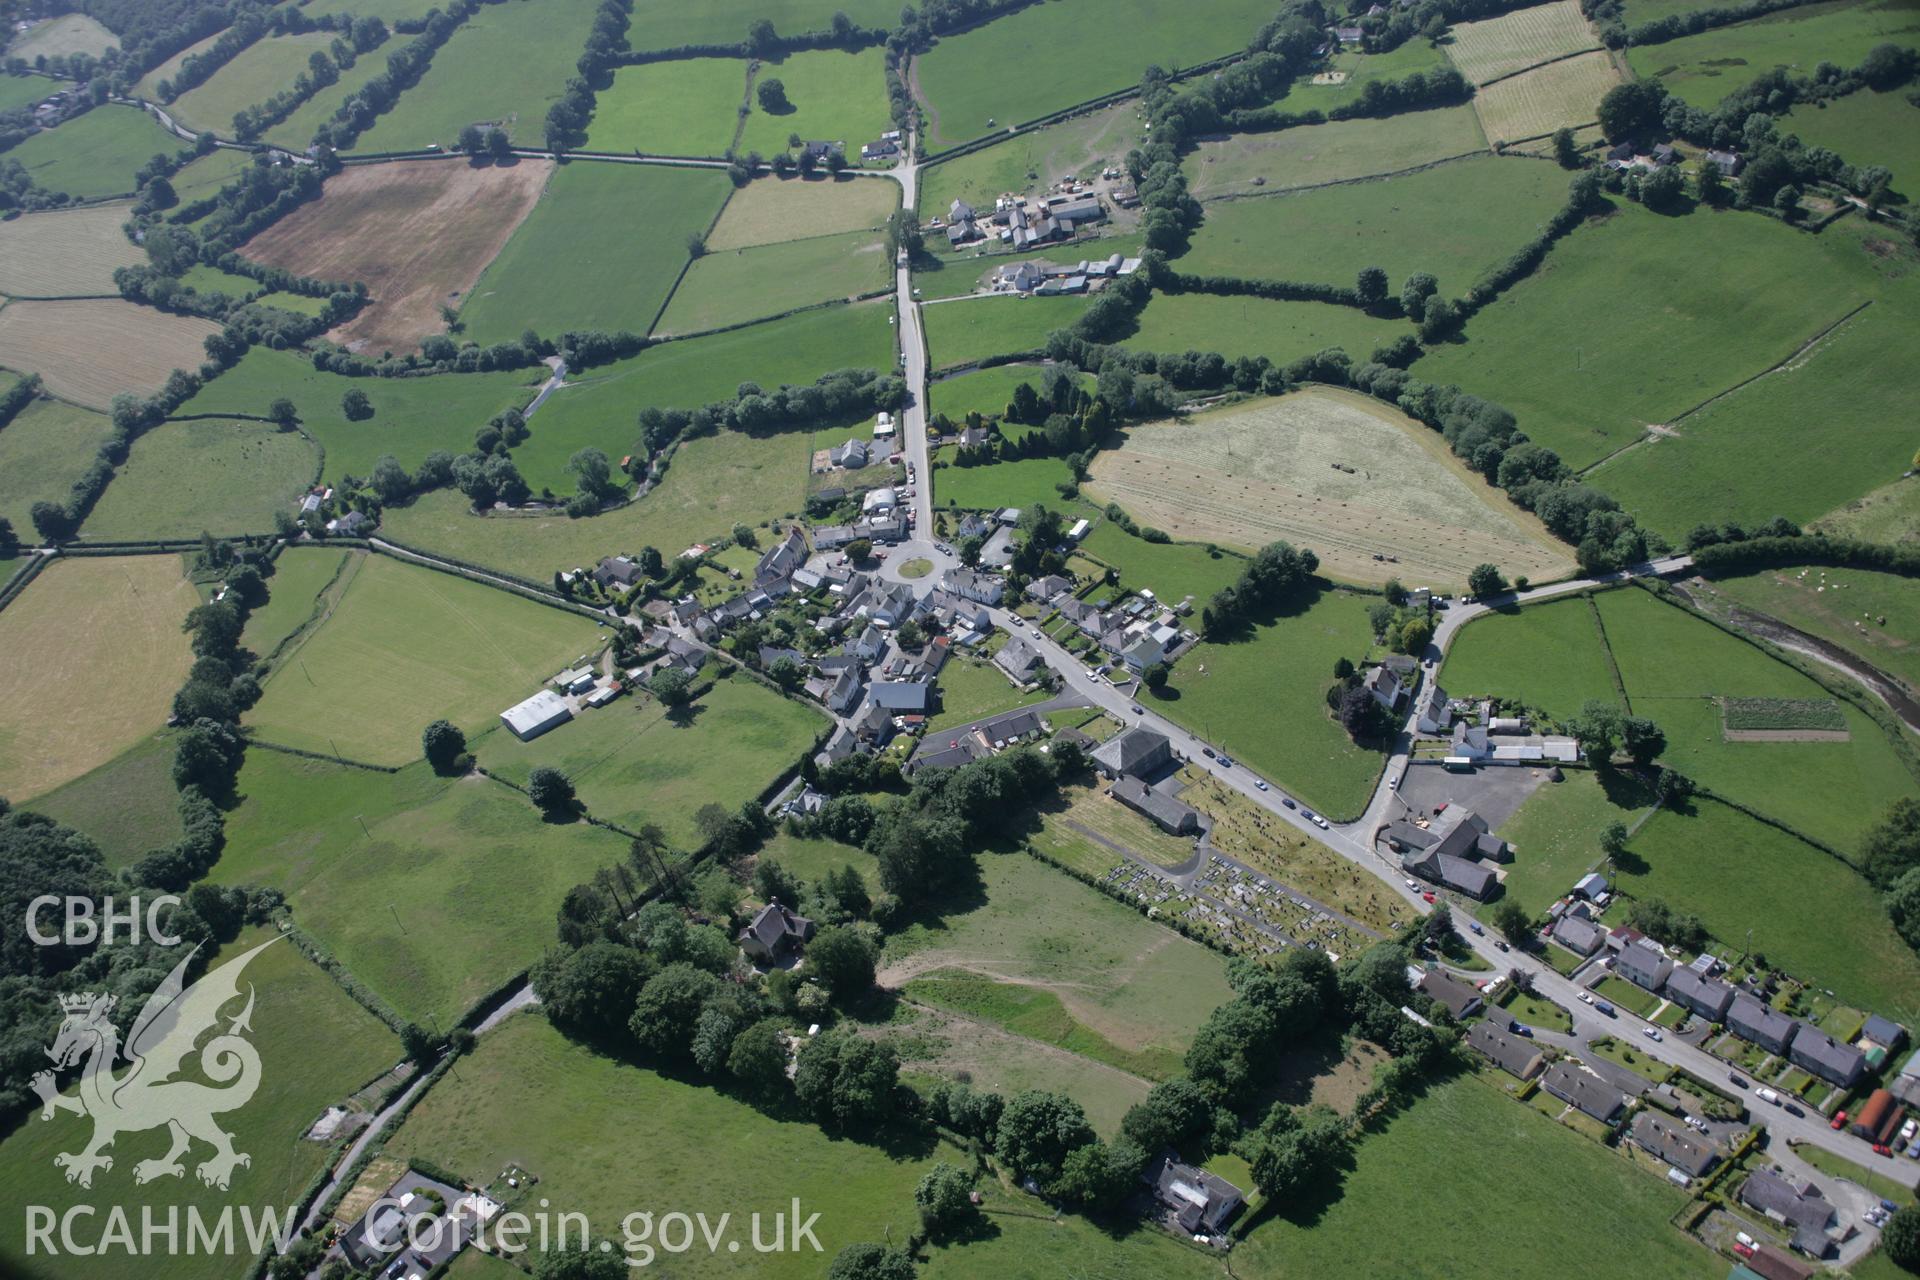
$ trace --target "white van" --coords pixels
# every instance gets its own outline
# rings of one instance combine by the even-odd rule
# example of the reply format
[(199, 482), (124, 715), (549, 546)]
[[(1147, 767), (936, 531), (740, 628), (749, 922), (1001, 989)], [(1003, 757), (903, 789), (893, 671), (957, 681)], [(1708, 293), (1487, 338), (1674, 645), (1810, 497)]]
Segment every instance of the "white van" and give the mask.
[(1780, 1095), (1774, 1090), (1765, 1086), (1755, 1089), (1756, 1097), (1763, 1101), (1777, 1106), (1781, 1104)]

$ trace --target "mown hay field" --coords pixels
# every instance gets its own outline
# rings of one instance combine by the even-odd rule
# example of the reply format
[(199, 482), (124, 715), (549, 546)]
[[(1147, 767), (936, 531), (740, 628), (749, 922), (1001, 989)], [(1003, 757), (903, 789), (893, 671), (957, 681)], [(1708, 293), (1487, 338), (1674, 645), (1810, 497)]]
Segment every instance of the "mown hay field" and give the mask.
[(1065, 0), (1032, 6), (956, 35), (945, 36), (915, 61), (914, 73), (928, 115), (928, 150), (953, 146), (1138, 84), (1147, 65), (1178, 68), (1243, 50), (1273, 13), (1261, 0), (1218, 0), (1202, 7), (1163, 0)]
[[(210, 1225), (238, 1204), (262, 1219), (285, 1218), (330, 1156), (329, 1144), (304, 1140), (304, 1134), (324, 1112), (393, 1067), (405, 1055), (397, 1036), (349, 996), (340, 984), (284, 939), (273, 942), (248, 963), (240, 982), (257, 993), (248, 1039), (260, 1056), (259, 1086), (246, 1105), (223, 1115), (221, 1125), (233, 1132), (235, 1149), (250, 1156), (225, 1190), (203, 1184), (195, 1168), (212, 1150), (196, 1141), (182, 1177), (160, 1179), (128, 1193), (157, 1224), (194, 1215)], [(169, 1148), (165, 1129), (122, 1132), (113, 1148), (114, 1168), (98, 1176), (91, 1191), (67, 1182), (54, 1156), (83, 1148), (91, 1127), (81, 1115), (61, 1114), (56, 1121), (21, 1123), (0, 1144), (0, 1194), (10, 1204), (48, 1206), (50, 1212), (85, 1222), (97, 1213), (98, 1197), (134, 1187), (131, 1169), (142, 1160), (161, 1158)], [(162, 1236), (153, 1251), (109, 1249), (77, 1266), (48, 1267), (46, 1245), (31, 1250), (22, 1230), (26, 1215), (11, 1213), (0, 1227), (0, 1271), (23, 1277), (83, 1275), (92, 1280), (199, 1280), (214, 1271), (246, 1267), (252, 1254), (236, 1220), (232, 1250), (178, 1247), (169, 1251)], [(246, 928), (207, 961), (216, 967), (274, 938), (271, 928)]]
[[(503, 409), (525, 407), (548, 372), (543, 368), (498, 372), (399, 378), (355, 378), (318, 371), (299, 354), (256, 347), (179, 409), (181, 416), (211, 414), (265, 418), (274, 400), (284, 397), (294, 402), (302, 428), (319, 440), (326, 452), (327, 477), (367, 476), (381, 456), (392, 453), (409, 471), (436, 449), (456, 453), (471, 449), (475, 432)], [(357, 421), (346, 418), (341, 399), (350, 389), (365, 392), (373, 409), (372, 416)]]
[(89, 539), (191, 538), (208, 531), (218, 535), (272, 532), (275, 512), (291, 511), (300, 494), (314, 482), (322, 461), (318, 447), (302, 434), (255, 422), (212, 419), (162, 424), (139, 437), (85, 522), (82, 535)]
[(1761, 18), (1627, 51), (1627, 61), (1639, 79), (1657, 79), (1687, 103), (1707, 110), (1766, 71), (1782, 66), (1799, 75), (1809, 75), (1822, 60), (1849, 68), (1856, 66), (1875, 45), (1888, 42), (1912, 47), (1920, 43), (1920, 10), (1905, 0), (1836, 0), (1781, 11)]
[(422, 760), (390, 775), (256, 748), (250, 751), (236, 787), (242, 800), (229, 816), (226, 848), (211, 877), (216, 883), (270, 885), (286, 894), (295, 924), (312, 934), (358, 979), (410, 1021), (450, 1023), (530, 963), (554, 940), (553, 916), (568, 889), (624, 858), (627, 841), (613, 832), (584, 824), (547, 823), (523, 794), (476, 774), (458, 779), (438, 778)]
[(1508, 573), (1542, 579), (1572, 569), (1571, 555), (1533, 519), (1456, 461), (1439, 435), (1367, 396), (1317, 388), (1164, 425), (1131, 428), (1120, 448), (1103, 450), (1095, 460), (1087, 493), (1098, 502), (1117, 502), (1141, 523), (1161, 528), (1177, 540), (1215, 543), (1252, 551), (1278, 539), (1314, 548), (1328, 577), (1375, 584), (1396, 577), (1414, 586), (1461, 587), (1473, 566), (1491, 561)]
[[(828, 29), (836, 12), (845, 12), (857, 26), (886, 28), (896, 25), (900, 11), (891, 0), (706, 0), (696, 5), (638, 6), (628, 31), (628, 42), (635, 50), (660, 50), (692, 44), (722, 44), (743, 41), (752, 23), (764, 18), (783, 36)], [(332, 0), (345, 5), (353, 0)]]
[(134, 193), (134, 172), (156, 154), (174, 154), (184, 145), (139, 108), (111, 103), (94, 108), (51, 129), (30, 136), (6, 153), (9, 159), (18, 161), (41, 187), (82, 199), (93, 199)]
[(1397, 285), (1413, 272), (1433, 273), (1445, 294), (1460, 294), (1485, 270), (1531, 239), (1565, 201), (1569, 175), (1553, 165), (1481, 154), (1406, 176), (1278, 195), (1215, 201), (1205, 206), (1205, 219), (1174, 266), (1183, 272), (1351, 284), (1361, 268), (1380, 265)]
[(47, 567), (0, 615), (0, 650), (11, 658), (0, 666), (0, 793), (19, 803), (71, 780), (119, 755), (167, 719), (171, 702), (193, 659), (180, 625), (199, 599), (175, 555), (59, 559)]
[(1455, 66), (1476, 85), (1579, 51), (1600, 48), (1600, 42), (1586, 20), (1576, 0), (1557, 0), (1551, 3), (1524, 8), (1489, 19), (1454, 24), (1447, 51)]
[(118, 297), (112, 274), (118, 267), (145, 265), (147, 255), (127, 238), (121, 228), (129, 215), (130, 205), (105, 204), (79, 209), (28, 214), (0, 224), (0, 293), (16, 298), (96, 296)]
[[(1462, 341), (1435, 346), (1418, 366), (1422, 379), (1466, 386), (1514, 411), (1532, 440), (1551, 447), (1574, 468), (1587, 466), (1635, 439), (1649, 423), (1667, 423), (1713, 396), (1783, 360), (1866, 300), (1906, 288), (1859, 233), (1866, 224), (1845, 218), (1816, 239), (1769, 219), (1703, 211), (1667, 218), (1621, 202), (1612, 215), (1578, 228), (1556, 245), (1543, 266), (1473, 318)], [(1799, 454), (1796, 469), (1817, 470), (1818, 455)]]
[(823, 176), (811, 178), (760, 178), (733, 192), (706, 243), (709, 251), (713, 252), (883, 227), (899, 204), (899, 187), (891, 180)]
[(219, 331), (219, 325), (193, 317), (172, 315), (118, 299), (62, 301), (17, 301), (0, 308), (0, 366), (20, 372), (40, 373), (47, 391), (90, 408), (107, 409), (115, 395), (126, 393), (145, 395), (159, 390), (174, 369), (196, 370), (205, 359), (204, 338)]
[(446, 330), (441, 307), (457, 307), (535, 206), (554, 169), (550, 162), (523, 159), (506, 166), (478, 166), (452, 159), (349, 167), (327, 181), (321, 199), (303, 205), (248, 242), (242, 250), (251, 259), (317, 279), (365, 282), (373, 301), (328, 337), (348, 347), (377, 357), (382, 351), (411, 352), (424, 337)]
[(1358, 364), (1365, 361), (1376, 346), (1413, 332), (1408, 321), (1378, 317), (1353, 307), (1326, 303), (1201, 294), (1162, 294), (1154, 296), (1140, 314), (1138, 331), (1123, 341), (1125, 346), (1158, 352), (1210, 351), (1223, 353), (1229, 360), (1242, 356), (1266, 356), (1280, 365), (1334, 346), (1346, 350)]
[(611, 84), (597, 92), (594, 115), (588, 127), (584, 147), (588, 151), (716, 158), (726, 154), (740, 126), (740, 113), (747, 100), (748, 66), (742, 59), (698, 58), (615, 68)]
[(563, 329), (647, 331), (688, 261), (688, 236), (706, 233), (732, 188), (723, 172), (576, 161), (555, 171), (543, 197), (471, 291), (460, 315), (469, 337), (484, 344), (517, 338), (528, 328), (556, 337)]
[(1069, 175), (1093, 179), (1107, 166), (1119, 164), (1138, 141), (1141, 126), (1138, 103), (1128, 101), (1009, 137), (993, 145), (920, 170), (919, 207), (923, 219), (936, 215), (945, 217), (954, 199), (962, 200), (979, 208), (991, 209), (996, 196), (1005, 193), (1039, 193)]
[[(835, 50), (801, 51), (760, 65), (738, 149), (770, 155), (787, 149), (790, 135), (797, 133), (801, 138), (843, 142), (849, 160), (858, 162), (860, 146), (892, 127), (885, 77), (885, 49), (874, 47), (851, 53)], [(792, 109), (775, 115), (765, 111), (758, 100), (757, 85), (773, 78), (781, 81)]]
[(535, 692), (574, 659), (599, 647), (599, 630), (588, 620), (503, 591), (378, 555), (362, 565), (331, 616), (288, 653), (268, 679), (262, 699), (245, 719), (267, 741), (379, 764), (397, 765), (421, 756), (420, 733), (427, 723), (445, 717), (471, 735), (497, 724), (497, 714)]
[(509, 3), (484, 5), (437, 50), (427, 71), (353, 147), (361, 153), (421, 149), (432, 143), (451, 144), (467, 124), (496, 124), (507, 130), (518, 145), (543, 146), (547, 110), (563, 93), (583, 47), (597, 6), (592, 0), (515, 0)]
[(1538, 138), (1558, 130), (1594, 123), (1600, 98), (1621, 81), (1609, 54), (1601, 50), (1542, 65), (1478, 90), (1473, 103), (1487, 137), (1496, 144)]
[(823, 714), (775, 693), (744, 676), (720, 680), (694, 704), (690, 717), (675, 721), (655, 699), (638, 695), (620, 699), (525, 743), (503, 730), (489, 734), (475, 754), (482, 766), (501, 778), (524, 786), (533, 768), (558, 767), (574, 783), (579, 799), (592, 816), (631, 829), (658, 822), (676, 848), (696, 848), (702, 838), (694, 816), (704, 804), (718, 804), (733, 813), (771, 779), (788, 769), (831, 727)]
[[(292, 86), (295, 79), (308, 69), (311, 54), (328, 50), (336, 35), (329, 30), (259, 39), (221, 66), (213, 75), (175, 100), (166, 110), (183, 126), (199, 132), (211, 130), (230, 137), (236, 113), (258, 105)], [(387, 51), (383, 48), (366, 57), (383, 66)]]
[(1201, 142), (1184, 163), (1192, 194), (1204, 200), (1219, 196), (1296, 188), (1404, 171), (1422, 165), (1486, 150), (1487, 143), (1471, 105), (1416, 111), (1383, 119), (1350, 120)]
[(118, 45), (118, 38), (100, 22), (84, 14), (68, 13), (35, 24), (12, 41), (7, 50), (8, 56), (23, 58), (30, 63), (42, 56), (49, 58), (83, 53), (97, 58)]
[(874, 231), (853, 232), (703, 254), (689, 266), (656, 328), (656, 334), (698, 333), (776, 315), (816, 303), (845, 300), (886, 290), (891, 280), (893, 264), (887, 258), (885, 237)]
[(30, 516), (34, 502), (66, 503), (72, 484), (92, 465), (98, 450), (112, 435), (111, 422), (104, 415), (43, 397), (17, 415), (6, 427), (0, 429), (0, 516), (10, 520), (17, 536), (28, 542), (36, 538)]

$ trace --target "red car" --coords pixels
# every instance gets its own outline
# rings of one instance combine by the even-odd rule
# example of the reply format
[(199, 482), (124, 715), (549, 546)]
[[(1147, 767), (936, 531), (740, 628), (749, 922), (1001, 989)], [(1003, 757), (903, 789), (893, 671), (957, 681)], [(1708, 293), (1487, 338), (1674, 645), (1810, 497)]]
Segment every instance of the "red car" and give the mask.
[(1839, 1130), (1843, 1128), (1848, 1118), (1848, 1114), (1844, 1109), (1835, 1114), (1830, 1123), (1830, 1129)]
[(1875, 1143), (1872, 1148), (1875, 1154), (1882, 1156), (1890, 1157), (1893, 1153), (1887, 1145), (1882, 1143)]
[(1425, 902), (1432, 904), (1436, 902), (1436, 895), (1430, 892), (1421, 894)]

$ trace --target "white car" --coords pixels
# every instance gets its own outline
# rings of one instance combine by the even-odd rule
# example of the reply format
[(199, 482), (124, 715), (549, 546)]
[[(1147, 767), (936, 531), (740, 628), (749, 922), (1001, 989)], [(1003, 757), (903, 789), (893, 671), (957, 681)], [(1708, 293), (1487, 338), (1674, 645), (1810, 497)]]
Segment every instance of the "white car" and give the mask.
[(1579, 998), (1582, 1002), (1590, 1005), (1594, 1003), (1594, 999), (1590, 992), (1584, 991), (1579, 992)]
[(1651, 1027), (1647, 1027), (1643, 1029), (1643, 1034), (1650, 1040), (1657, 1042), (1661, 1041), (1663, 1037), (1661, 1033), (1657, 1028)]
[(1413, 879), (1407, 878), (1404, 882), (1407, 888), (1411, 890), (1418, 890), (1418, 883)]
[(1265, 792), (1269, 790), (1269, 785), (1263, 780), (1256, 780), (1255, 784), (1258, 790)]
[(1033, 639), (1042, 639), (1042, 632), (1037, 628), (1033, 628), (1030, 632)]

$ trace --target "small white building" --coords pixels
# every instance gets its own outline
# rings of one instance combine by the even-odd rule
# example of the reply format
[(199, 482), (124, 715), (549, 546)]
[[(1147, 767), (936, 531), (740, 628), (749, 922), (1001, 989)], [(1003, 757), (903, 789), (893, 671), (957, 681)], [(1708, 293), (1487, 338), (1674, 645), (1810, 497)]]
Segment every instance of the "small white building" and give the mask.
[(1090, 524), (1087, 519), (1081, 518), (1068, 530), (1067, 537), (1070, 541), (1077, 542), (1081, 540), (1089, 530)]
[(894, 436), (896, 432), (896, 424), (893, 418), (889, 413), (882, 411), (877, 414), (874, 430), (875, 438), (889, 438)]
[(880, 487), (869, 491), (865, 496), (862, 503), (863, 514), (893, 510), (898, 504), (898, 497), (895, 489), (888, 487)]
[(565, 700), (551, 690), (542, 690), (499, 715), (502, 722), (522, 741), (530, 740), (572, 718), (572, 712)]

